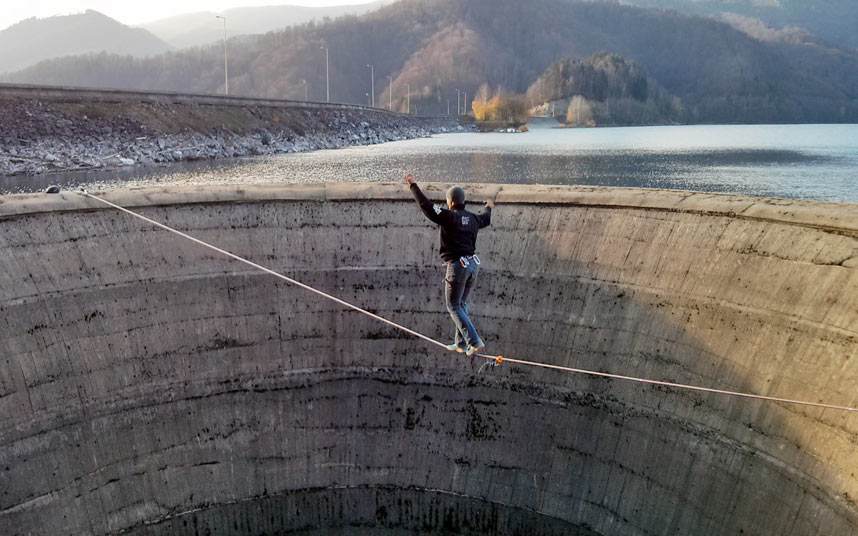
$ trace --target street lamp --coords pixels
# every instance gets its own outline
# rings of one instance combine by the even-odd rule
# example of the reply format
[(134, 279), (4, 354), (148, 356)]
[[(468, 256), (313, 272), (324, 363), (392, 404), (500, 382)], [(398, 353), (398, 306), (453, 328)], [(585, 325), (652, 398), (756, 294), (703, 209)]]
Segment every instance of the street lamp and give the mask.
[(304, 87), (305, 98), (305, 102), (309, 101), (308, 100), (308, 88), (307, 83), (305, 79), (302, 79), (302, 83)]
[(223, 20), (223, 24), (224, 36), (223, 40), (224, 42), (224, 65), (225, 87), (225, 94), (229, 96), (228, 79), (228, 74), (227, 51), (227, 43), (226, 22), (226, 18), (222, 16), (216, 16), (216, 18)]
[(375, 107), (374, 106), (374, 69), (373, 65), (367, 64), (367, 65), (371, 70), (371, 106)]
[(461, 114), (461, 106), (460, 95), (460, 91), (457, 87), (456, 92), (457, 90), (457, 116)]
[(468, 101), (467, 100), (467, 94), (468, 93), (464, 92), (463, 103), (463, 110), (462, 108), (463, 115), (468, 115), (467, 108)]
[(389, 110), (392, 111), (392, 79), (390, 75), (386, 75), (389, 81)]
[(329, 79), (329, 52), (327, 46), (320, 46), (320, 49), (325, 49), (326, 65), (326, 102), (330, 102)]
[(406, 84), (406, 92), (407, 108), (406, 113), (410, 115), (410, 85)]

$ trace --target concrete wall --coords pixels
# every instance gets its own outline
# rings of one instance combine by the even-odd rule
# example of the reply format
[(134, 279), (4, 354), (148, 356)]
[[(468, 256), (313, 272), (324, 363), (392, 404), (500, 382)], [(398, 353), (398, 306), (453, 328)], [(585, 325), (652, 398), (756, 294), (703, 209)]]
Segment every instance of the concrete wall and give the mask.
[[(298, 529), (307, 534), (696, 534), (858, 534), (858, 416), (854, 413), (688, 392), (507, 364), (478, 374), (480, 363), (446, 352), (74, 193), (0, 198), (0, 520), (1, 534), (276, 534)], [(531, 360), (790, 398), (858, 406), (858, 217), (853, 205), (644, 190), (476, 185), (468, 188), (473, 199), (496, 198), (493, 226), (479, 234), (483, 268), (471, 308), (490, 351)], [(106, 198), (443, 340), (451, 334), (443, 302), (435, 230), (419, 214), (403, 185), (336, 184), (307, 186), (113, 191)], [(445, 185), (426, 185), (427, 192), (440, 199)]]
[(0, 83), (0, 97), (31, 99), (47, 101), (70, 102), (150, 103), (167, 104), (208, 105), (246, 107), (253, 106), (284, 108), (345, 110), (376, 112), (396, 116), (411, 115), (417, 117), (439, 117), (439, 114), (404, 114), (393, 112), (382, 107), (375, 107), (353, 104), (329, 102), (315, 102), (206, 94), (193, 94), (163, 91), (144, 91), (69, 87), (65, 86), (54, 86)]
[(349, 104), (297, 101), (207, 94), (193, 94), (159, 91), (110, 90), (105, 89), (34, 85), (0, 84), (0, 97), (32, 99), (65, 102), (87, 102), (140, 103), (210, 105), (247, 107), (252, 106), (274, 107), (376, 111), (386, 113), (392, 112), (381, 108)]

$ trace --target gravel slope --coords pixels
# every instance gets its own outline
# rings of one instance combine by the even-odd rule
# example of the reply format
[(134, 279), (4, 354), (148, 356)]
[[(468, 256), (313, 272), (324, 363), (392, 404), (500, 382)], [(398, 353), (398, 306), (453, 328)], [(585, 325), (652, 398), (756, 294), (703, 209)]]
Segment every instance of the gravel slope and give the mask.
[(37, 174), (60, 171), (119, 167), (145, 163), (222, 158), (293, 152), (371, 144), (427, 136), (433, 133), (464, 130), (454, 117), (422, 117), (391, 114), (384, 111), (286, 107), (81, 101), (77, 102), (53, 101), (19, 98), (0, 98), (0, 175)]

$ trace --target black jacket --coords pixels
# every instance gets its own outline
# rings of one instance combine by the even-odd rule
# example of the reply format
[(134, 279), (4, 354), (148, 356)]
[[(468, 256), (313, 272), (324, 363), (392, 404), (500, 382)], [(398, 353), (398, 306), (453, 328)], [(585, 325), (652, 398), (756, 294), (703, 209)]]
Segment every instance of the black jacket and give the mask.
[(453, 261), (462, 256), (469, 256), (475, 254), (475, 247), (478, 230), (490, 225), (491, 213), (491, 207), (486, 207), (485, 213), (478, 215), (464, 209), (464, 205), (457, 205), (451, 210), (436, 206), (424, 195), (416, 184), (411, 184), (410, 189), (422, 212), (430, 220), (440, 226), (440, 255), (445, 262)]

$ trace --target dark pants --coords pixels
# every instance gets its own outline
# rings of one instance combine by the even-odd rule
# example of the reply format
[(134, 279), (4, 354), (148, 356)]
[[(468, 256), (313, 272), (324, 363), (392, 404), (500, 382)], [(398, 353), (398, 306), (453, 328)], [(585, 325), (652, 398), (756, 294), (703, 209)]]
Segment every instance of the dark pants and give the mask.
[(455, 344), (463, 349), (470, 345), (479, 347), (482, 343), (468, 315), (467, 306), (467, 299), (476, 281), (479, 270), (479, 265), (471, 261), (466, 268), (458, 260), (447, 263), (445, 283), (445, 293), (446, 305), (455, 325)]

